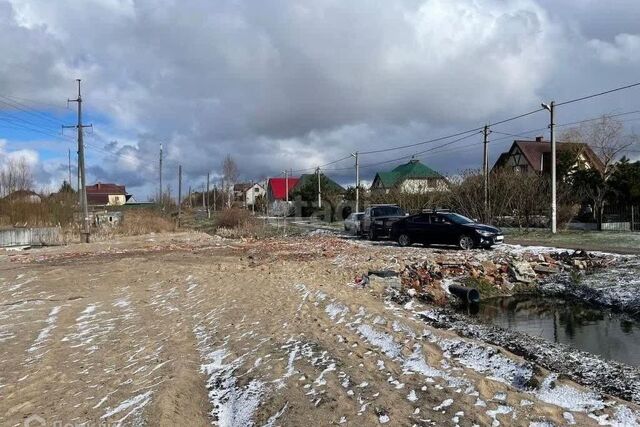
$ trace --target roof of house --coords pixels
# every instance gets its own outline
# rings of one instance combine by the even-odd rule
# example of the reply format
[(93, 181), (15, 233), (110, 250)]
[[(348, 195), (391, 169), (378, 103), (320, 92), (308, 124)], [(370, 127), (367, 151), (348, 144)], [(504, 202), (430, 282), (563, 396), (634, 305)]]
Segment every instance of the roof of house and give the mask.
[(93, 185), (87, 185), (86, 188), (87, 194), (92, 193), (96, 194), (99, 193), (109, 194), (116, 195), (126, 195), (125, 185), (119, 185), (111, 183), (102, 183), (98, 182), (97, 184)]
[(109, 194), (107, 193), (96, 193), (87, 191), (87, 203), (90, 205), (107, 205), (109, 202)]
[(271, 196), (275, 199), (285, 199), (286, 195), (286, 185), (288, 179), (288, 189), (290, 193), (298, 182), (299, 178), (290, 177), (288, 178), (270, 178), (268, 182), (268, 186), (270, 190)]
[[(540, 137), (533, 141), (529, 140), (515, 140), (508, 152), (502, 153), (496, 162), (494, 167), (500, 167), (505, 164), (514, 148), (518, 147), (529, 164), (531, 165), (532, 169), (539, 172), (547, 168), (543, 165), (548, 164), (547, 158), (551, 152), (551, 145), (549, 141), (545, 141)], [(572, 152), (584, 154), (592, 165), (598, 170), (602, 170), (604, 166), (602, 162), (587, 143), (563, 142), (558, 142), (556, 147), (558, 152)]]
[[(304, 174), (301, 175), (297, 184), (295, 185), (294, 190), (297, 188), (301, 188), (307, 184), (316, 174)], [(330, 178), (323, 174), (322, 175), (326, 180), (326, 185), (337, 191), (342, 192), (347, 191), (343, 187), (336, 182)], [(317, 180), (316, 183), (317, 185)]]
[(14, 200), (37, 197), (39, 199), (42, 197), (35, 192), (31, 190), (17, 190), (5, 196), (5, 199), (10, 200)]
[(416, 159), (412, 159), (408, 163), (400, 165), (388, 172), (379, 172), (375, 175), (381, 182), (384, 187), (389, 188), (401, 183), (403, 181), (407, 179), (418, 179), (443, 178), (442, 175), (422, 163)]

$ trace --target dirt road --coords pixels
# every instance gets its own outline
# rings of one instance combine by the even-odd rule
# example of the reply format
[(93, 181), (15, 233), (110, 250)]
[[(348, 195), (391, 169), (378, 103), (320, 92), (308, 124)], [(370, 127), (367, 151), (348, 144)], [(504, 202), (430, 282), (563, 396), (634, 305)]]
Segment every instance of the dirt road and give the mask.
[[(637, 406), (583, 388), (500, 349), (427, 326), (417, 315), (428, 307), (413, 302), (403, 307), (386, 300), (382, 281), (362, 290), (351, 285), (354, 273), (362, 266), (345, 259), (345, 248), (373, 266), (381, 260), (367, 258), (367, 249), (350, 242), (331, 243), (319, 237), (260, 242), (221, 241), (201, 234), (175, 234), (124, 239), (118, 242), (45, 249), (26, 254), (0, 254), (0, 425), (106, 422), (127, 425), (290, 425), (545, 425), (590, 424), (635, 425), (640, 418)], [(398, 252), (396, 263), (404, 257), (418, 256), (418, 249)]]

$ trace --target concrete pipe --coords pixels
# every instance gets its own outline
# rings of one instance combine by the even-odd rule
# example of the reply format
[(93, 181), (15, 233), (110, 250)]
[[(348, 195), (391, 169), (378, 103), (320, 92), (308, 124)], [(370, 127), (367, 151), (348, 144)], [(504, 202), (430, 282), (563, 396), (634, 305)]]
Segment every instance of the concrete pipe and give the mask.
[(456, 285), (450, 285), (448, 288), (450, 293), (461, 299), (464, 302), (470, 304), (475, 304), (479, 303), (480, 299), (480, 295), (478, 289), (472, 288)]

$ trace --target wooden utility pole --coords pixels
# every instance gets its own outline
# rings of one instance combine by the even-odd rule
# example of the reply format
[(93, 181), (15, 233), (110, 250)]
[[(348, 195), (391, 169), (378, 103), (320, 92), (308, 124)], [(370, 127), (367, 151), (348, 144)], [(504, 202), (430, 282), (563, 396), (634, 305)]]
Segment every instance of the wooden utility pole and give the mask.
[(68, 149), (68, 178), (69, 186), (71, 186), (71, 156), (70, 149)]
[(288, 179), (289, 175), (287, 170), (284, 170), (285, 178), (285, 192), (286, 197), (285, 199), (287, 203), (289, 200), (289, 194)]
[(161, 142), (160, 146), (159, 157), (159, 201), (162, 206), (163, 204), (163, 198), (162, 181), (162, 177), (163, 157), (163, 146)]
[(84, 153), (83, 132), (83, 128), (88, 127), (92, 127), (92, 125), (82, 125), (82, 109), (81, 86), (81, 79), (76, 79), (78, 86), (78, 98), (73, 100), (70, 99), (66, 102), (76, 102), (78, 106), (77, 113), (77, 125), (73, 126), (63, 126), (63, 128), (77, 128), (78, 152), (78, 166), (80, 179), (78, 185), (78, 192), (81, 211), (83, 218), (81, 236), (81, 242), (85, 243), (89, 242), (90, 229), (88, 207), (86, 189), (85, 162)]
[(182, 167), (183, 166), (179, 165), (178, 176), (178, 217), (177, 219), (178, 227), (180, 227), (181, 215), (181, 205), (182, 185)]
[(209, 219), (211, 218), (210, 205), (210, 174), (208, 171), (207, 175), (206, 190), (206, 205), (207, 215)]

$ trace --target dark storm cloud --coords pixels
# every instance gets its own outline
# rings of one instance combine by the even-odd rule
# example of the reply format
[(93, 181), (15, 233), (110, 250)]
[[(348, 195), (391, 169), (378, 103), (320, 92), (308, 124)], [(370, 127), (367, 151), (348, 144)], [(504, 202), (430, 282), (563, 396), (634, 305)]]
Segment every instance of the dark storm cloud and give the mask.
[[(595, 1), (552, 2), (548, 0), (481, 1), (463, 0), (333, 1), (207, 1), (93, 0), (79, 9), (74, 1), (11, 1), (0, 1), (0, 28), (7, 37), (0, 42), (0, 50), (5, 58), (0, 79), (0, 92), (58, 102), (73, 93), (73, 78), (81, 76), (85, 83), (85, 108), (109, 119), (93, 142), (103, 150), (91, 153), (91, 179), (112, 180), (132, 186), (146, 195), (155, 192), (159, 143), (164, 142), (167, 177), (175, 177), (178, 163), (183, 164), (187, 182), (200, 182), (209, 170), (215, 175), (225, 154), (233, 154), (245, 179), (258, 179), (288, 169), (310, 168), (344, 156), (354, 149), (367, 150), (416, 142), (473, 127), (538, 107), (540, 100), (563, 99), (632, 81), (640, 74), (640, 30), (634, 25), (640, 6), (630, 0), (605, 5)], [(447, 173), (478, 165), (479, 155), (474, 150), (442, 151), (423, 156), (431, 166)], [(617, 96), (563, 111), (563, 120), (632, 107), (633, 101)], [(543, 114), (502, 128), (514, 132), (543, 126), (548, 118)], [(363, 164), (411, 154), (411, 149), (363, 160)], [(331, 173), (344, 182), (352, 179), (350, 170), (336, 170)], [(335, 170), (351, 166), (350, 160), (334, 165)]]

